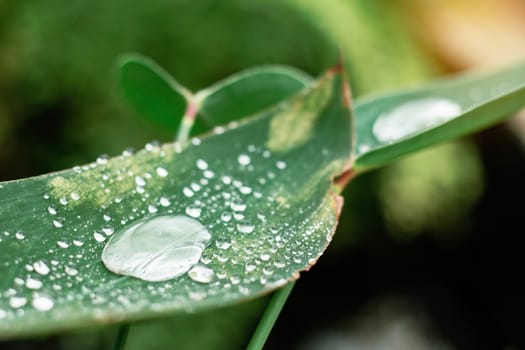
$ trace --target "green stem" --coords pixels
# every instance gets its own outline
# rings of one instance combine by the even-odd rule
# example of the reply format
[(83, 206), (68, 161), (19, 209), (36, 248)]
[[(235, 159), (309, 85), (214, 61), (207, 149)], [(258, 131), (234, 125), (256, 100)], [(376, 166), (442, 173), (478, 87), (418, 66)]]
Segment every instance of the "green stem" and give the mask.
[(130, 325), (128, 324), (123, 324), (118, 327), (117, 333), (114, 344), (113, 345), (113, 350), (122, 350), (126, 347), (125, 346), (128, 335), (130, 327)]
[(262, 349), (277, 319), (289, 296), (295, 284), (295, 281), (288, 284), (274, 293), (271, 298), (248, 345), (246, 350), (260, 350)]

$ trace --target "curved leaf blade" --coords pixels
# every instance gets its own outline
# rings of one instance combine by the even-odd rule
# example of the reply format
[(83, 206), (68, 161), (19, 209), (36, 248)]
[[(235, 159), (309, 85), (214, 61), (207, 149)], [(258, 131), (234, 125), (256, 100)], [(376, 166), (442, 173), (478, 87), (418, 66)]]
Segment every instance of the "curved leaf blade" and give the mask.
[[(504, 70), (486, 74), (468, 74), (453, 78), (446, 79), (424, 86), (399, 92), (368, 97), (357, 101), (355, 105), (356, 125), (356, 152), (355, 169), (361, 171), (383, 165), (403, 155), (483, 129), (500, 121), (510, 114), (525, 106), (525, 63)], [(426, 124), (397, 139), (382, 139), (378, 137), (377, 128), (380, 119), (387, 115), (397, 113), (399, 118), (403, 112), (406, 122), (390, 123), (387, 133), (402, 135), (404, 129), (418, 123), (417, 119), (433, 113), (432, 104), (437, 105), (437, 114), (444, 113), (442, 120)], [(423, 102), (420, 109), (415, 104)]]
[(118, 79), (120, 87), (124, 95), (127, 99), (135, 108), (141, 116), (156, 125), (165, 129), (174, 131), (178, 128), (187, 107), (191, 94), (181, 85), (166, 71), (152, 60), (144, 56), (137, 54), (126, 54), (120, 60), (118, 66)]
[[(340, 73), (331, 70), (320, 82), (288, 101), (225, 131), (187, 142), (148, 148), (132, 156), (122, 156), (69, 170), (33, 178), (0, 184), (0, 238), (0, 278), (0, 337), (5, 338), (59, 330), (110, 322), (118, 322), (231, 304), (267, 293), (298, 277), (299, 272), (309, 268), (319, 258), (331, 239), (341, 207), (341, 198), (332, 191), (332, 179), (349, 167), (352, 141), (350, 111), (341, 91), (343, 79)], [(145, 217), (184, 214), (189, 206), (200, 208), (199, 219), (212, 234), (212, 243), (205, 249), (201, 261), (215, 272), (211, 283), (198, 283), (186, 275), (163, 282), (150, 282), (111, 273), (101, 264), (101, 253), (108, 236)], [(247, 219), (254, 228), (252, 233), (242, 232), (238, 224)], [(246, 207), (239, 211), (232, 206), (233, 201), (242, 201)], [(222, 212), (228, 212), (234, 217), (227, 221), (221, 219)], [(229, 242), (227, 246), (215, 243), (225, 239)]]
[(295, 94), (304, 88), (311, 82), (311, 78), (303, 72), (290, 67), (275, 65), (268, 65), (245, 70), (227, 78), (198, 93), (196, 98), (201, 100), (200, 117), (210, 125), (220, 125), (252, 115), (265, 109)]

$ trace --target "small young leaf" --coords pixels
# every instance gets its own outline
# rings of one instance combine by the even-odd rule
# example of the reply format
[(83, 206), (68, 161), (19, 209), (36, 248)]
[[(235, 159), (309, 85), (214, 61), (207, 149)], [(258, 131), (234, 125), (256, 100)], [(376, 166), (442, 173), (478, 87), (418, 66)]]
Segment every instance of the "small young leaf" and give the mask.
[(136, 54), (128, 54), (123, 56), (119, 63), (119, 84), (125, 96), (137, 110), (140, 115), (149, 120), (156, 125), (165, 129), (175, 131), (179, 126), (187, 106), (191, 93), (170, 76), (171, 75), (149, 58)]
[(489, 74), (470, 74), (451, 79), (447, 79), (414, 89), (369, 97), (357, 101), (355, 105), (356, 125), (356, 155), (355, 166), (357, 172), (385, 164), (401, 156), (441, 142), (449, 140), (471, 133), (498, 122), (513, 112), (525, 106), (525, 63), (511, 68)]
[[(331, 240), (341, 207), (341, 198), (332, 190), (332, 179), (350, 167), (352, 124), (348, 104), (342, 92), (343, 78), (337, 70), (331, 70), (309, 89), (263, 113), (200, 139), (160, 146), (150, 145), (136, 154), (107, 159), (102, 157), (95, 163), (65, 171), (17, 181), (0, 183), (0, 319), (0, 337), (5, 338), (86, 326), (99, 323), (118, 322), (231, 304), (267, 293), (298, 277), (299, 272), (312, 266)], [(104, 265), (123, 275), (111, 273)], [(196, 235), (187, 235), (190, 230), (198, 231)]]
[(199, 111), (198, 118), (192, 131), (193, 135), (209, 130), (212, 126), (221, 125), (259, 112), (293, 95), (305, 87), (311, 80), (309, 76), (291, 67), (271, 65), (249, 69), (231, 76), (198, 93), (194, 96), (165, 71), (150, 59), (136, 54), (127, 54), (121, 61), (119, 67), (119, 80), (122, 91), (140, 115), (166, 130), (175, 132), (179, 126), (189, 103), (194, 102), (194, 108)]
[(307, 86), (312, 79), (300, 71), (289, 67), (273, 65), (275, 66), (263, 66), (246, 70), (225, 79), (198, 93), (196, 97), (202, 101), (200, 112), (201, 117), (210, 125), (223, 125), (261, 111), (291, 96)]

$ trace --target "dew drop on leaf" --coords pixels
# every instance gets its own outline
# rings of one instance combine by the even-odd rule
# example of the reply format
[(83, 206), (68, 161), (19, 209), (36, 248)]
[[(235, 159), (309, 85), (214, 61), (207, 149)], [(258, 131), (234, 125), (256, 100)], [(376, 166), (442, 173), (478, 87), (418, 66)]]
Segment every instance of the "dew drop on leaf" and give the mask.
[(36, 295), (38, 296), (34, 296), (32, 301), (32, 305), (36, 310), (44, 312), (44, 311), (48, 311), (52, 309), (54, 305), (54, 301), (50, 298), (46, 296), (40, 296)]
[(38, 261), (33, 264), (34, 271), (35, 270), (38, 274), (42, 275), (46, 275), (49, 274), (50, 270), (46, 263), (43, 261)]
[(201, 159), (198, 159), (196, 162), (197, 167), (202, 170), (206, 170), (208, 167), (208, 163), (205, 161)]
[(184, 215), (161, 215), (147, 218), (131, 224), (114, 234), (104, 248), (102, 255), (102, 261), (109, 270), (115, 273), (134, 277), (148, 281), (163, 281), (177, 277), (187, 272), (199, 261), (204, 250), (211, 239), (211, 235), (201, 222), (197, 220)]
[(373, 127), (373, 132), (376, 138), (382, 142), (393, 142), (414, 134), (424, 131), (429, 128), (448, 121), (460, 115), (462, 111), (461, 107), (454, 102), (444, 98), (431, 97), (407, 102), (395, 107), (389, 111), (382, 114), (378, 117)]
[(237, 224), (237, 229), (240, 233), (247, 234), (251, 233), (254, 231), (255, 227), (254, 225), (247, 221), (242, 221)]
[(9, 300), (9, 304), (11, 307), (16, 309), (17, 308), (23, 307), (27, 302), (27, 298), (19, 296), (12, 296)]
[(168, 172), (165, 168), (161, 167), (157, 167), (156, 170), (157, 175), (160, 177), (166, 177), (168, 176)]
[(25, 283), (25, 286), (30, 289), (36, 290), (41, 288), (43, 285), (43, 283), (39, 280), (37, 280), (32, 278), (28, 278)]
[(246, 154), (240, 154), (238, 157), (238, 161), (240, 165), (244, 166), (249, 165), (251, 161), (250, 157)]
[(198, 218), (201, 214), (201, 209), (197, 207), (187, 207), (185, 211), (188, 216), (190, 216), (194, 218)]
[(194, 266), (188, 271), (188, 276), (193, 280), (197, 282), (203, 283), (207, 283), (211, 282), (214, 276), (214, 271), (208, 267), (204, 265), (203, 265), (198, 264)]

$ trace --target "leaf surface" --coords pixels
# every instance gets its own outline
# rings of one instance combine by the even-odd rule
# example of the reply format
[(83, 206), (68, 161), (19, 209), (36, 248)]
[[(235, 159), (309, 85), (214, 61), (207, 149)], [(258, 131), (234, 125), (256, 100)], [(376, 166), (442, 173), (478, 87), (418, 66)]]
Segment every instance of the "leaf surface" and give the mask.
[(496, 72), (468, 74), (446, 79), (413, 89), (367, 97), (357, 101), (355, 105), (356, 125), (356, 155), (355, 166), (357, 172), (385, 164), (403, 155), (480, 130), (500, 121), (510, 114), (525, 106), (525, 63)]
[[(0, 183), (0, 281), (0, 337), (5, 338), (86, 326), (94, 324), (132, 320), (229, 305), (267, 293), (298, 277), (299, 272), (308, 269), (319, 258), (331, 239), (341, 207), (341, 199), (332, 189), (332, 179), (349, 168), (352, 142), (352, 123), (347, 101), (343, 92), (344, 80), (338, 70), (331, 70), (308, 89), (265, 112), (225, 128), (216, 128), (214, 133), (182, 143), (149, 146), (135, 154), (106, 159), (74, 169), (22, 180)], [(196, 265), (212, 271), (208, 282), (185, 273), (172, 279), (151, 282), (110, 272), (100, 260), (104, 247), (131, 227), (146, 220), (180, 216), (195, 219), (211, 234)], [(162, 232), (151, 226), (130, 246), (137, 253), (150, 249), (155, 240), (147, 240)], [(179, 258), (158, 253), (151, 261), (163, 263), (161, 258)], [(122, 263), (133, 263), (136, 256), (123, 256)], [(162, 248), (169, 252), (172, 246), (169, 242)]]

